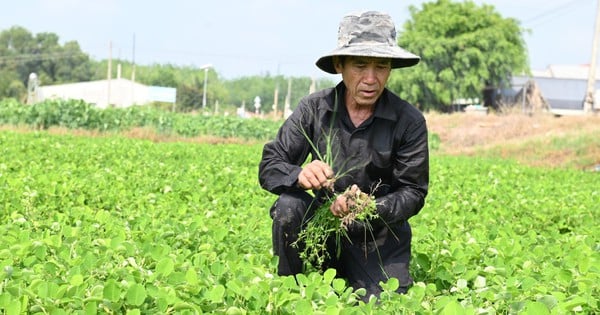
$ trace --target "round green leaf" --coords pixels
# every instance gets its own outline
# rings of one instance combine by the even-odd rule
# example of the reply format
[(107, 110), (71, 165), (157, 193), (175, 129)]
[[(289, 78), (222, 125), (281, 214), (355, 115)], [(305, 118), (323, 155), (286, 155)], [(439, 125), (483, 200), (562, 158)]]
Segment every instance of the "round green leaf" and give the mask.
[(131, 305), (138, 306), (139, 306), (143, 303), (147, 296), (146, 290), (145, 289), (143, 285), (136, 283), (131, 286), (128, 290), (126, 296), (126, 302)]

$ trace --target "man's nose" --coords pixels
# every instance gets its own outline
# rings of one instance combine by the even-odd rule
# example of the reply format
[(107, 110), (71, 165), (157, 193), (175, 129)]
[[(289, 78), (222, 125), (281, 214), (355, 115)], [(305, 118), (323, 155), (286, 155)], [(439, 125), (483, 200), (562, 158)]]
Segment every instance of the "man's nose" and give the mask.
[(377, 75), (376, 67), (374, 66), (367, 66), (364, 73), (364, 81), (367, 83), (372, 83), (376, 81)]

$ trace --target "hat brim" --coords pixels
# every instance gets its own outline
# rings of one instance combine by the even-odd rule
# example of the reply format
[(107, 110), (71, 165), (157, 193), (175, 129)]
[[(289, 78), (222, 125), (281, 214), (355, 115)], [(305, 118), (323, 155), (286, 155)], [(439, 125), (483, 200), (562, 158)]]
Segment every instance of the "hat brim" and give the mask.
[(370, 57), (387, 58), (391, 59), (391, 69), (409, 67), (416, 65), (420, 61), (420, 57), (405, 50), (397, 46), (382, 45), (376, 46), (371, 45), (367, 46), (363, 45), (357, 45), (355, 46), (347, 46), (337, 49), (326, 55), (318, 59), (316, 63), (317, 67), (326, 72), (332, 74), (337, 74), (333, 61), (333, 56), (355, 56)]

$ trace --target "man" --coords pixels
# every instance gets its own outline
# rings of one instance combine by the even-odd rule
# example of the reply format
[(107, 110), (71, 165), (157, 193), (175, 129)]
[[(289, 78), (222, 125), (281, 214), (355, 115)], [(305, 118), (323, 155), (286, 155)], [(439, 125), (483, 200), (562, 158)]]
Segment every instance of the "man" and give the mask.
[[(428, 189), (429, 173), (427, 131), (425, 119), (420, 111), (385, 88), (391, 69), (413, 66), (419, 62), (419, 57), (397, 46), (394, 24), (389, 15), (373, 11), (345, 16), (340, 23), (337, 48), (317, 61), (316, 65), (324, 71), (333, 74), (341, 74), (343, 80), (337, 86), (314, 93), (304, 98), (280, 129), (275, 139), (264, 146), (262, 159), (259, 166), (259, 180), (262, 188), (279, 195), (271, 210), (274, 254), (278, 256), (278, 275), (293, 275), (303, 272), (303, 262), (299, 255), (300, 247), (295, 246), (298, 235), (333, 182), (333, 192), (341, 192), (355, 183), (362, 191), (372, 194), (376, 199), (378, 217), (367, 224), (357, 221), (348, 225), (348, 237), (341, 240), (339, 255), (332, 255), (333, 259), (326, 267), (336, 268), (338, 275), (345, 278), (354, 289), (365, 288), (367, 292), (366, 299), (381, 292), (380, 281), (386, 282), (391, 277), (398, 278), (400, 285), (398, 292), (405, 293), (413, 281), (409, 274), (409, 263), (411, 252), (411, 230), (408, 219), (418, 213), (423, 206)], [(345, 198), (336, 198), (328, 209), (333, 216), (342, 217), (349, 211)], [(317, 158), (328, 154), (334, 157), (332, 166)], [(311, 163), (305, 162), (310, 153)]]

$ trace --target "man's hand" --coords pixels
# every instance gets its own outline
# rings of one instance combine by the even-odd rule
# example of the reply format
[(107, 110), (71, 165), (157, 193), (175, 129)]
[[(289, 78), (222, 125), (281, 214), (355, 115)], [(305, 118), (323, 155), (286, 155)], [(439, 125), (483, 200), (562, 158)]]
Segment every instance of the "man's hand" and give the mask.
[(346, 215), (349, 211), (347, 203), (347, 197), (343, 194), (338, 196), (330, 206), (330, 210), (333, 215), (337, 217), (342, 217)]
[(330, 166), (323, 162), (319, 160), (314, 160), (305, 166), (302, 170), (298, 176), (298, 186), (306, 190), (328, 188), (331, 184), (331, 180), (334, 176), (334, 173)]

